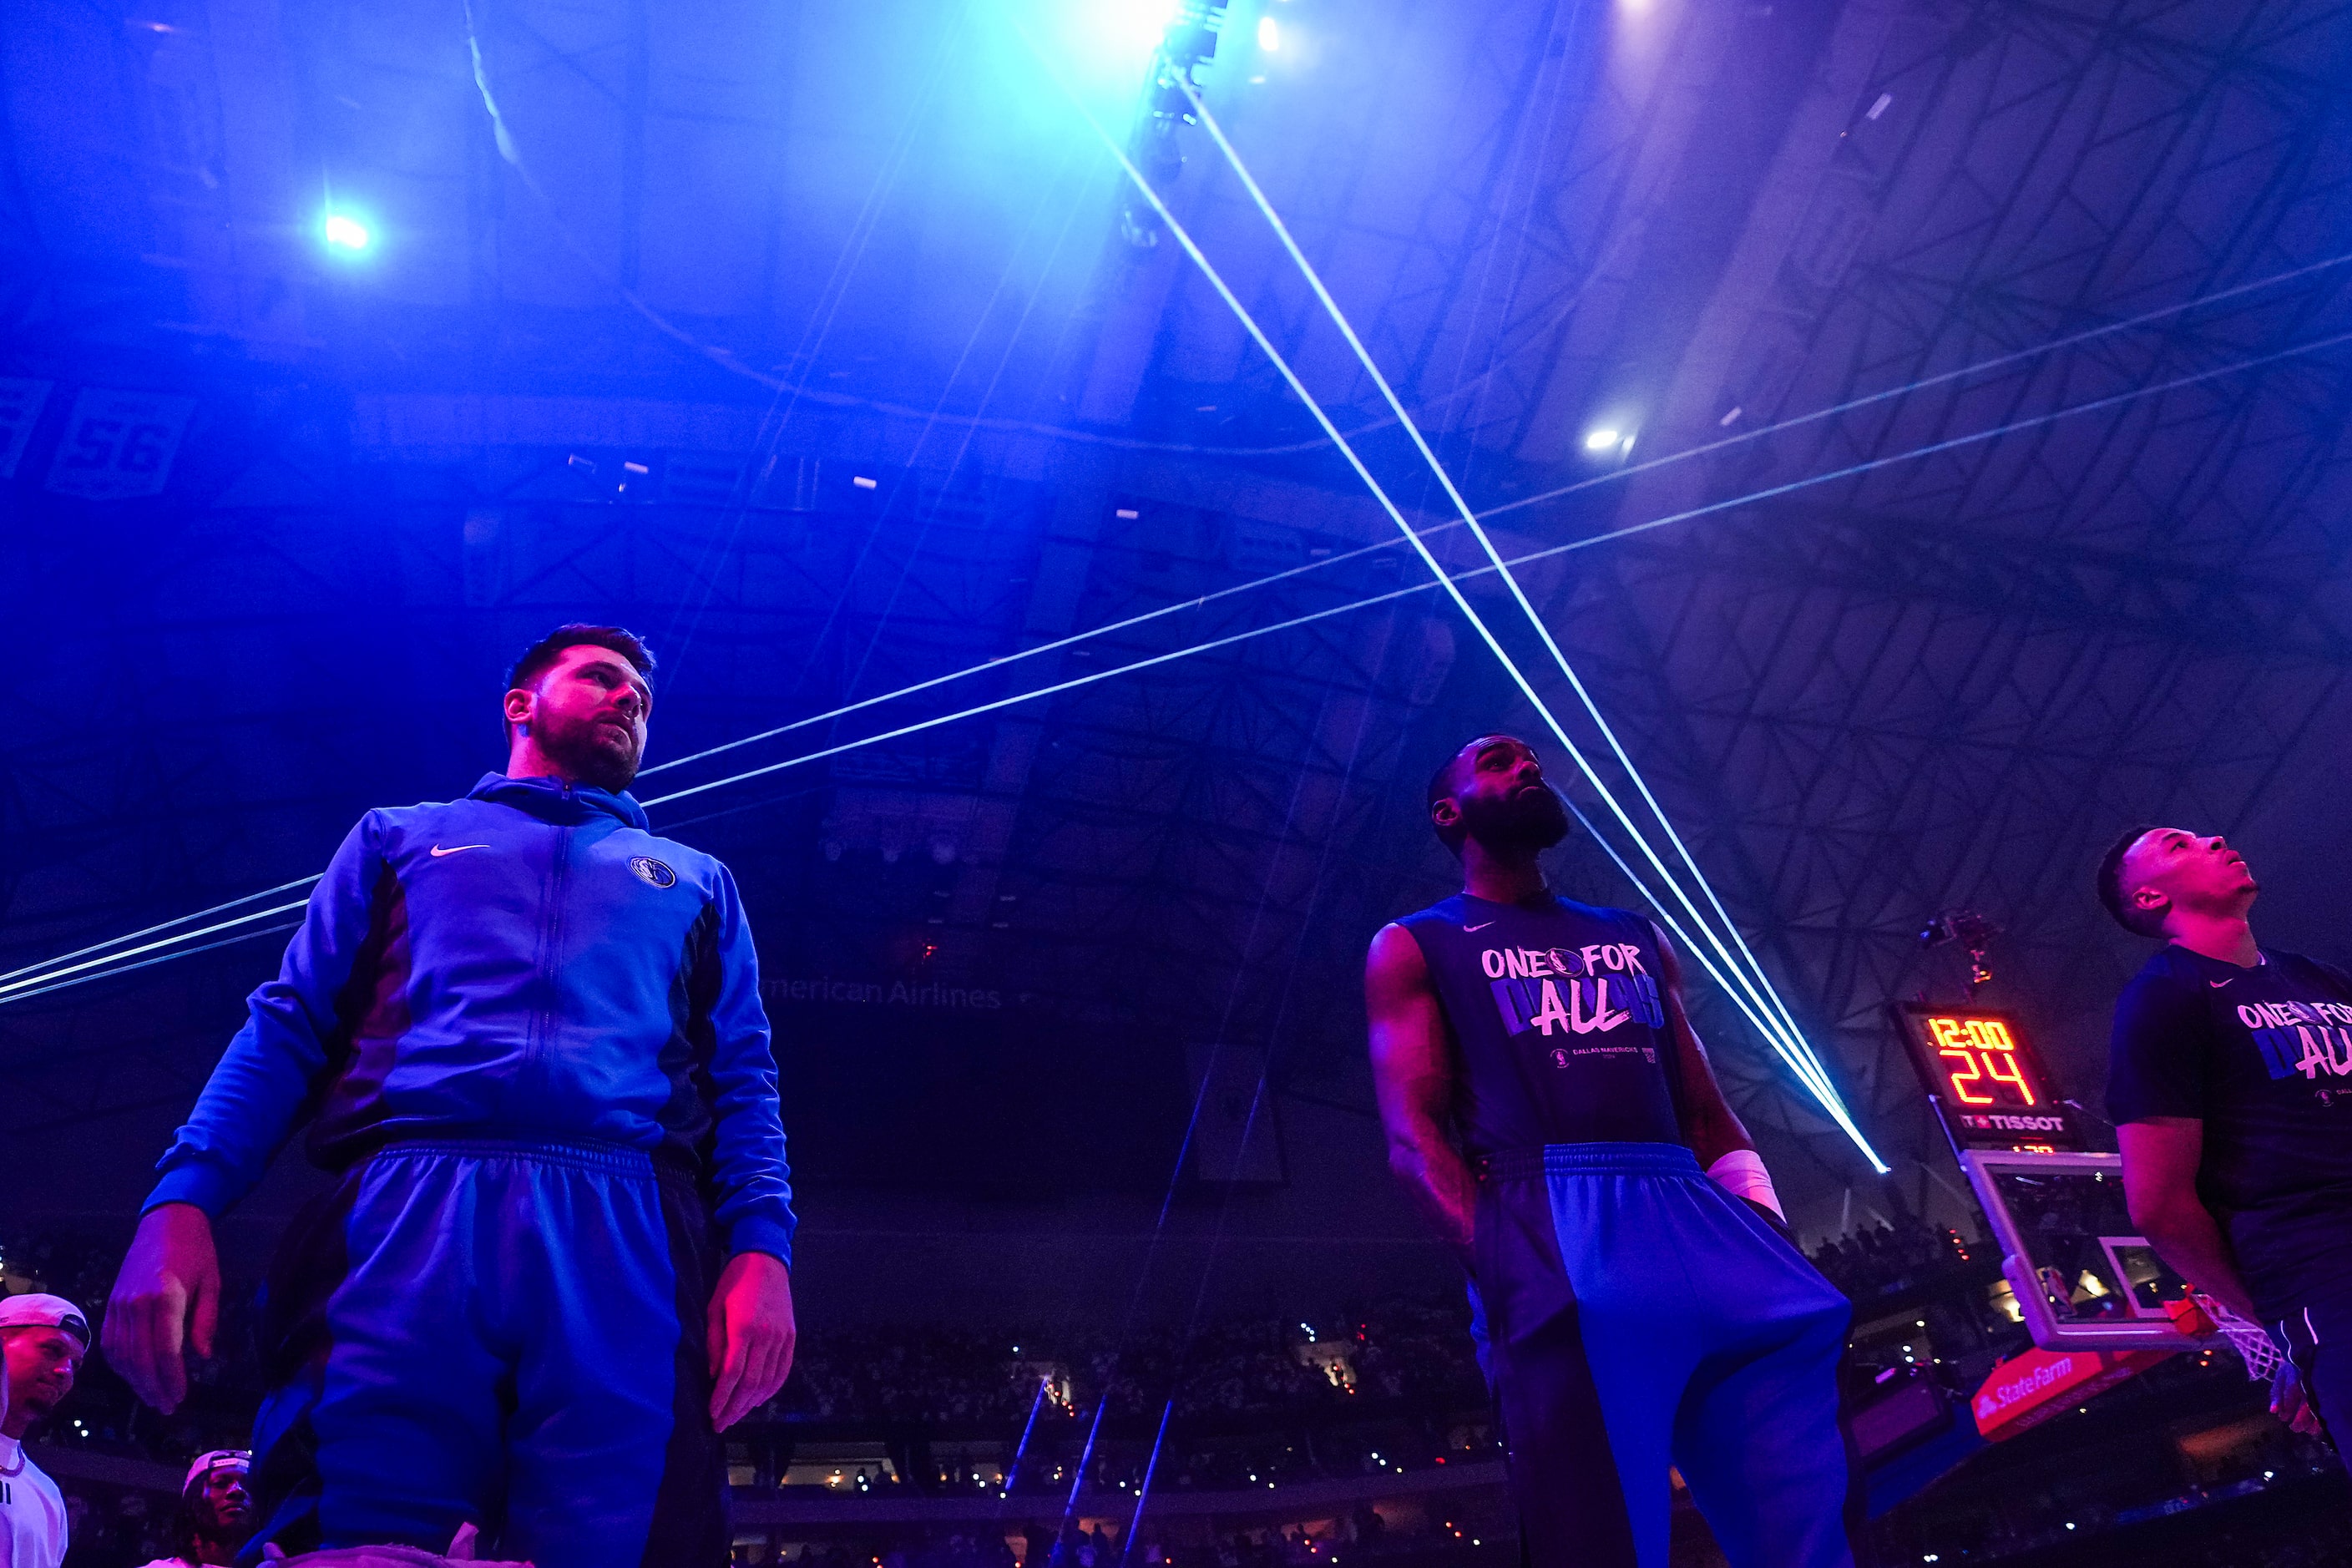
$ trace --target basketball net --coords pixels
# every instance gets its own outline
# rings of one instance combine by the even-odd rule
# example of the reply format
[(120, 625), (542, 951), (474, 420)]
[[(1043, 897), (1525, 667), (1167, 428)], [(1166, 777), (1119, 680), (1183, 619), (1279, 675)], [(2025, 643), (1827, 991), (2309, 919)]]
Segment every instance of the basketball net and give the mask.
[(2250, 1379), (2266, 1383), (2273, 1378), (2284, 1358), (2263, 1327), (2238, 1316), (2217, 1300), (2200, 1293), (2192, 1293), (2197, 1306), (2244, 1363)]

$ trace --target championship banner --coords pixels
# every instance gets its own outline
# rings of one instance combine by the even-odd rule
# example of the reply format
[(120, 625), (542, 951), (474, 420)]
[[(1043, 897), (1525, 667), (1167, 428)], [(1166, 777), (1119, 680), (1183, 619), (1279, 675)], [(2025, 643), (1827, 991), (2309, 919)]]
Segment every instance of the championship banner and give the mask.
[(0, 479), (13, 479), (53, 384), (47, 381), (0, 377)]
[(193, 398), (87, 387), (80, 393), (50, 467), (46, 488), (54, 493), (94, 500), (126, 500), (160, 493), (167, 481), (177, 447), (194, 405)]

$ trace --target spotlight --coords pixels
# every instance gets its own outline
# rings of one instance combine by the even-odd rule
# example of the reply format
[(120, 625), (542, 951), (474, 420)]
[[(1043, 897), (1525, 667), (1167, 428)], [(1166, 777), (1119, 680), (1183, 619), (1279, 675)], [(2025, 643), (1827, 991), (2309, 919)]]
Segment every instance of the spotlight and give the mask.
[(1147, 68), (1154, 51), (1182, 15), (1181, 0), (1076, 0), (1066, 6), (1064, 47), (1085, 75), (1131, 91), (1134, 73)]
[(1256, 25), (1256, 39), (1259, 49), (1265, 52), (1276, 52), (1280, 47), (1280, 30), (1276, 18), (1270, 15), (1260, 16)]
[(1605, 451), (1619, 445), (1623, 438), (1622, 433), (1613, 427), (1603, 426), (1591, 429), (1586, 436), (1584, 445), (1587, 451), (1596, 453)]
[(331, 247), (353, 253), (364, 251), (372, 243), (372, 233), (362, 221), (347, 214), (331, 212), (325, 216), (322, 226), (322, 239)]

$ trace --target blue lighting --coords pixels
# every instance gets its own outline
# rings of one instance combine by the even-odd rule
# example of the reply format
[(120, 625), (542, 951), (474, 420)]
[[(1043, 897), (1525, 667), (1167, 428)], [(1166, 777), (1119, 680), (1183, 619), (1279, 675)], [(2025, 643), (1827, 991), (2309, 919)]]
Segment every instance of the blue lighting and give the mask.
[(352, 254), (366, 250), (373, 242), (372, 231), (360, 219), (344, 213), (330, 212), (323, 220), (321, 235), (326, 245), (332, 249)]
[(1171, 26), (1182, 15), (1181, 0), (1079, 0), (1066, 7), (1059, 30), (1066, 61), (1076, 66), (1082, 80), (1108, 78), (1131, 89), (1133, 79), (1147, 68)]

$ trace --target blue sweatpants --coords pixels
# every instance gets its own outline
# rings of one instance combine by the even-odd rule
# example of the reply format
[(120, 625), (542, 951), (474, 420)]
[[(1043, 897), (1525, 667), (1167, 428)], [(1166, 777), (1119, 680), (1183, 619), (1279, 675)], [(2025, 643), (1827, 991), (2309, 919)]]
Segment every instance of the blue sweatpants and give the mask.
[(254, 1484), (265, 1525), (244, 1553), (251, 1563), (268, 1541), (289, 1552), (378, 1542), (445, 1550), (462, 1522), (480, 1526), (484, 1556), (535, 1561), (544, 1568), (719, 1568), (730, 1552), (722, 1449), (707, 1416), (709, 1383), (703, 1327), (717, 1252), (695, 1182), (639, 1152), (614, 1147), (469, 1142), (394, 1143), (352, 1169), (286, 1238), (262, 1302), (262, 1349), (273, 1384), (257, 1420)]
[(1850, 1305), (1763, 1217), (1706, 1177), (1683, 1145), (1638, 1142), (1554, 1145), (1482, 1162), (1475, 1246), (1487, 1373), (1501, 1415), (1526, 1562), (1537, 1568), (1664, 1568), (1668, 1560), (1672, 1467), (1679, 1469), (1732, 1568), (1841, 1568), (1854, 1562), (1849, 1533), (1859, 1500), (1838, 1418), (1837, 1370), (1850, 1321)]

